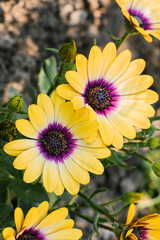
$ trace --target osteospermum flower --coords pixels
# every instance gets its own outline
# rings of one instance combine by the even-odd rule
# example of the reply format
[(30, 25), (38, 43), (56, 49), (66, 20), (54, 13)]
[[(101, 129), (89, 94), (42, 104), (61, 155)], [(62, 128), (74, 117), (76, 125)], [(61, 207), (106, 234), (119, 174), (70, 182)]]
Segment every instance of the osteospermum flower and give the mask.
[(35, 104), (30, 105), (28, 111), (30, 121), (22, 119), (16, 120), (16, 126), (19, 132), (30, 139), (20, 139), (7, 143), (4, 147), (4, 151), (9, 154), (18, 157), (14, 160), (13, 164), (16, 169), (22, 170), (26, 169), (23, 178), (25, 182), (30, 183), (34, 181), (42, 174), (43, 182), (44, 186), (48, 192), (54, 192), (58, 195), (62, 194), (65, 188), (71, 194), (77, 194), (79, 190), (79, 183), (84, 184), (88, 184), (90, 180), (88, 171), (97, 174), (102, 174), (104, 170), (103, 166), (97, 158), (104, 158), (110, 156), (110, 151), (105, 146), (98, 135), (93, 143), (88, 144), (82, 139), (86, 138), (90, 138), (97, 133), (98, 123), (93, 120), (89, 120), (90, 114), (89, 109), (80, 109), (74, 112), (73, 104), (70, 102), (66, 102), (54, 92), (51, 98), (51, 100), (46, 94), (40, 93), (37, 100), (37, 105)]
[(138, 218), (133, 221), (132, 222), (135, 212), (135, 205), (133, 204), (131, 204), (129, 209), (127, 219), (126, 224), (128, 227), (127, 231), (124, 235), (124, 237), (122, 233), (120, 239), (121, 240), (125, 240), (123, 239), (130, 240), (159, 240), (160, 238), (160, 214), (153, 214), (145, 216), (141, 218)]
[(87, 60), (85, 56), (78, 54), (76, 58), (76, 63), (77, 71), (68, 71), (65, 76), (69, 84), (63, 84), (57, 87), (57, 92), (60, 96), (73, 102), (75, 109), (86, 106), (85, 107), (90, 109), (92, 113), (92, 118), (97, 120), (99, 123), (99, 132), (105, 144), (108, 145), (112, 144), (119, 150), (123, 145), (123, 136), (132, 139), (136, 136), (135, 126), (145, 129), (150, 128), (150, 122), (148, 118), (154, 115), (155, 111), (150, 105), (158, 100), (158, 94), (153, 91), (147, 89), (153, 84), (153, 78), (148, 75), (140, 75), (145, 67), (145, 61), (142, 59), (131, 61), (131, 53), (128, 49), (123, 51), (116, 58), (116, 47), (114, 43), (111, 42), (107, 44), (102, 53), (98, 46), (93, 46), (89, 54), (89, 59)]
[(160, 13), (159, 15), (160, 9), (160, 4), (159, 0), (116, 0), (116, 1), (119, 5), (121, 8), (122, 12), (126, 18), (130, 23), (138, 32), (142, 34), (145, 39), (149, 42), (153, 41), (152, 40), (152, 36), (151, 38), (150, 34), (159, 39), (160, 39)]
[(82, 231), (78, 229), (74, 228), (73, 230), (74, 221), (71, 219), (64, 219), (68, 216), (68, 212), (67, 208), (61, 208), (57, 210), (54, 211), (47, 216), (46, 217), (48, 210), (48, 202), (44, 201), (36, 208), (37, 207), (32, 207), (27, 214), (25, 218), (24, 217), (22, 209), (18, 207), (15, 209), (14, 216), (15, 221), (16, 231), (12, 228), (8, 227), (3, 230), (2, 234), (5, 240), (61, 240), (70, 240), (74, 239), (76, 240), (80, 239), (82, 235)]

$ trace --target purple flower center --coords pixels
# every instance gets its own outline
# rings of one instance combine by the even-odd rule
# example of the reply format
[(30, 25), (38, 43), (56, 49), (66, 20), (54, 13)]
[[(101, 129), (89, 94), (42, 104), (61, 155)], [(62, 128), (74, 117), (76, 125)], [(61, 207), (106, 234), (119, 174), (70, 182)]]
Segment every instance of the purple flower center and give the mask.
[(50, 160), (59, 161), (63, 161), (63, 159), (67, 157), (67, 154), (71, 154), (71, 153), (76, 146), (76, 139), (73, 139), (73, 136), (67, 127), (63, 127), (60, 123), (52, 123), (54, 124), (49, 124), (47, 128), (42, 131), (37, 138), (41, 141), (37, 141), (37, 146), (39, 147), (40, 151), (46, 159)]
[(150, 30), (152, 29), (151, 24), (148, 18), (145, 16), (144, 15), (141, 11), (135, 9), (129, 8), (131, 9), (128, 9), (129, 14), (133, 16), (138, 22), (140, 26), (141, 27), (145, 30)]
[(138, 240), (148, 240), (147, 234), (147, 230), (143, 227), (139, 228), (133, 229), (135, 230), (131, 233), (134, 234), (136, 236)]
[(38, 230), (34, 230), (31, 228), (26, 230), (22, 233), (22, 234), (17, 237), (16, 240), (45, 240), (45, 238), (43, 234)]
[(103, 79), (99, 79), (94, 81), (88, 83), (88, 84), (83, 95), (85, 102), (86, 105), (88, 103), (94, 110), (95, 111), (100, 114), (107, 114), (117, 106), (118, 95), (113, 84), (112, 84), (108, 82)]

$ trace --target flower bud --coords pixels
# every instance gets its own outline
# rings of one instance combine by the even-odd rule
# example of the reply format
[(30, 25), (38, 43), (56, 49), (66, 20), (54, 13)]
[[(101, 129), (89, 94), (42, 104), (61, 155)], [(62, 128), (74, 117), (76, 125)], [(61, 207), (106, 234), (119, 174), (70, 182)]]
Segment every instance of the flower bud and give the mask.
[(6, 120), (0, 123), (0, 139), (7, 141), (11, 141), (15, 138), (17, 134), (17, 130), (15, 124), (7, 120)]
[(158, 160), (152, 165), (152, 169), (157, 176), (160, 177), (160, 160)]
[(23, 98), (22, 100), (21, 95), (17, 95), (19, 96), (15, 96), (10, 99), (8, 103), (8, 109), (12, 112), (19, 112), (23, 105)]
[(131, 203), (129, 202), (135, 203), (142, 199), (143, 197), (143, 193), (133, 192), (128, 192), (122, 196), (121, 199), (124, 203)]
[(154, 149), (160, 146), (160, 139), (156, 138), (157, 137), (153, 137), (151, 138), (147, 141), (147, 145), (150, 149)]
[(77, 54), (77, 50), (75, 41), (73, 39), (71, 42), (63, 44), (59, 51), (59, 55), (60, 59), (63, 63), (70, 63), (74, 61)]

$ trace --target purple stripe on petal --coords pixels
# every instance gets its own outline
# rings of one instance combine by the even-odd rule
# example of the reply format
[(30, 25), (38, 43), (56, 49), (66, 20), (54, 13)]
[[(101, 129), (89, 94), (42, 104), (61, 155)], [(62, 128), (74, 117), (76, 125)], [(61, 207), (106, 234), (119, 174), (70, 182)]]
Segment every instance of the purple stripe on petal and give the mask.
[(150, 21), (148, 17), (144, 15), (145, 14), (140, 11), (132, 8), (129, 8), (128, 11), (128, 13), (134, 17), (138, 22), (140, 26), (141, 27), (145, 30), (152, 30), (152, 27)]

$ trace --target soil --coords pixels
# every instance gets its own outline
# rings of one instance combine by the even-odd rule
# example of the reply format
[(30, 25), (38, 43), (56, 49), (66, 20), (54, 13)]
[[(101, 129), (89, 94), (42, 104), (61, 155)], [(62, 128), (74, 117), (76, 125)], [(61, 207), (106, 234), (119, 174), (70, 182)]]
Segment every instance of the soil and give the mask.
[[(114, 41), (107, 32), (108, 30), (117, 36), (122, 36), (125, 30), (124, 25), (124, 20), (119, 7), (114, 0), (0, 0), (0, 97), (5, 105), (8, 100), (8, 91), (11, 85), (24, 94), (25, 101), (29, 104), (31, 100), (28, 95), (28, 86), (33, 86), (38, 92), (38, 74), (43, 60), (54, 54), (44, 49), (47, 48), (55, 48), (59, 49), (63, 43), (71, 41), (73, 39), (76, 41), (78, 52), (87, 56), (95, 38), (99, 46), (103, 48), (108, 41)], [(141, 191), (143, 181), (141, 173), (134, 170), (128, 173), (124, 170), (110, 167), (106, 170), (106, 174), (93, 178), (91, 184), (93, 188), (100, 187), (105, 187), (109, 188), (109, 192), (100, 195), (104, 201), (111, 200), (127, 191)], [(132, 59), (139, 58), (144, 58), (147, 62), (145, 73), (153, 76), (155, 80), (154, 84), (152, 88), (160, 93), (160, 86), (159, 82), (160, 70), (160, 42), (156, 39), (151, 43), (146, 42), (141, 35), (136, 35), (126, 41), (121, 47), (119, 51), (128, 48), (132, 51)], [(92, 231), (92, 226), (85, 221), (77, 218), (77, 226), (84, 230), (84, 235), (83, 239), (88, 239)], [(100, 230), (101, 240), (112, 240), (115, 238), (106, 230)], [(154, 107), (159, 107), (157, 102)], [(87, 214), (92, 215), (92, 210)], [(96, 236), (92, 239), (99, 239)]]

